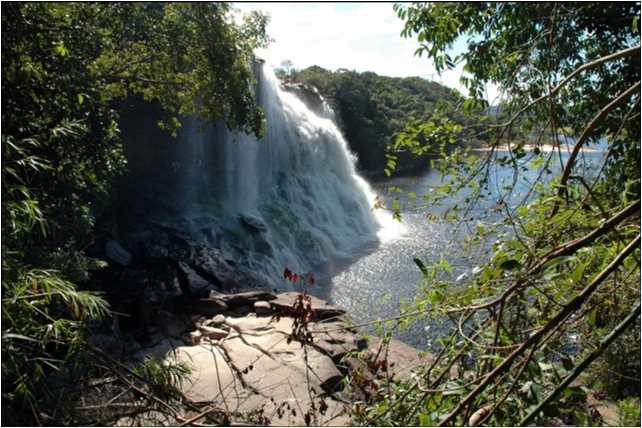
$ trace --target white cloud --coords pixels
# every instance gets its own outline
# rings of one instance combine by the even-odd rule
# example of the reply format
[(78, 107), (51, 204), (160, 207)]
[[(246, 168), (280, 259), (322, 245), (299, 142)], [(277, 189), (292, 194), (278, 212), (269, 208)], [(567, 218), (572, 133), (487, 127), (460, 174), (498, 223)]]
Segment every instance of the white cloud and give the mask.
[[(381, 75), (401, 77), (412, 76), (421, 76), (467, 93), (466, 89), (458, 82), (462, 72), (462, 66), (438, 76), (431, 60), (414, 56), (414, 52), (419, 45), (415, 38), (405, 39), (400, 36), (404, 22), (397, 17), (392, 8), (392, 3), (344, 3), (340, 4), (326, 3), (243, 3), (234, 5), (242, 11), (259, 10), (266, 12), (272, 17), (267, 32), (275, 41), (267, 48), (256, 53), (272, 65), (279, 65), (282, 60), (290, 59), (296, 68), (305, 68), (312, 65), (316, 65), (333, 70), (343, 68), (360, 71), (372, 71)], [(489, 95), (492, 97), (496, 91), (491, 90)]]

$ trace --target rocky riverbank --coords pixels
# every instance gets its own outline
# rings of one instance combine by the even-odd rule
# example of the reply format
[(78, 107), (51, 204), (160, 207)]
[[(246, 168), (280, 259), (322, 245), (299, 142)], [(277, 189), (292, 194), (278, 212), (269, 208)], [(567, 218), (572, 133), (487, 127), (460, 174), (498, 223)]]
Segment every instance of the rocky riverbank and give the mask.
[(310, 315), (306, 328), (308, 339), (294, 333), (297, 325), (297, 305), (301, 298), (297, 292), (274, 294), (262, 290), (230, 294), (212, 292), (209, 297), (194, 299), (193, 305), (184, 305), (178, 314), (165, 314), (165, 320), (152, 340), (134, 354), (135, 361), (151, 357), (163, 359), (169, 364), (185, 363), (192, 371), (180, 386), (186, 397), (194, 402), (209, 402), (233, 415), (243, 415), (243, 419), (271, 425), (351, 425), (346, 410), (354, 400), (361, 399), (373, 392), (384, 377), (405, 377), (413, 367), (425, 363), (416, 349), (394, 339), (385, 348), (377, 338), (367, 338), (351, 326), (344, 311), (310, 295), (308, 308)]
[[(384, 378), (407, 376), (413, 367), (424, 363), (416, 349), (394, 339), (385, 347), (377, 338), (369, 338), (351, 326), (350, 318), (344, 310), (315, 297), (297, 292), (278, 292), (267, 287), (250, 272), (238, 266), (218, 249), (197, 243), (168, 228), (160, 232), (132, 235), (121, 243), (111, 238), (104, 243), (102, 256), (111, 262), (103, 280), (113, 306), (120, 315), (108, 333), (93, 335), (93, 344), (119, 360), (133, 365), (151, 357), (169, 364), (182, 363), (190, 368), (190, 375), (180, 383), (180, 389), (188, 400), (195, 403), (210, 403), (231, 416), (233, 420), (275, 425), (350, 425), (347, 409), (356, 400), (365, 399), (379, 389)], [(136, 420), (121, 420), (124, 425), (145, 424), (144, 416)], [(181, 421), (164, 420), (163, 424), (172, 425)]]

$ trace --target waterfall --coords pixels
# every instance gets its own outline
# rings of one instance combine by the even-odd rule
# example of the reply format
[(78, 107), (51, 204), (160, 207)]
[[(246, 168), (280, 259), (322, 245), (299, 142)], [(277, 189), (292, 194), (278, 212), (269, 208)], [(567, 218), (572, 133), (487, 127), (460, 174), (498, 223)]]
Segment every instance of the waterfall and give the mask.
[[(191, 232), (197, 238), (219, 247), (231, 258), (275, 285), (285, 266), (299, 272), (309, 272), (316, 265), (338, 257), (349, 257), (365, 246), (374, 244), (398, 228), (389, 217), (373, 208), (375, 195), (368, 184), (355, 170), (355, 158), (333, 119), (333, 112), (326, 103), (316, 114), (296, 95), (281, 88), (279, 80), (265, 64), (259, 70), (257, 96), (266, 116), (266, 133), (261, 139), (239, 132), (230, 132), (220, 123), (201, 126), (194, 120), (188, 120), (179, 137), (186, 146), (181, 162), (196, 170), (183, 174), (184, 188), (189, 188), (187, 210), (193, 224)], [(204, 234), (204, 225), (214, 221), (215, 233)]]

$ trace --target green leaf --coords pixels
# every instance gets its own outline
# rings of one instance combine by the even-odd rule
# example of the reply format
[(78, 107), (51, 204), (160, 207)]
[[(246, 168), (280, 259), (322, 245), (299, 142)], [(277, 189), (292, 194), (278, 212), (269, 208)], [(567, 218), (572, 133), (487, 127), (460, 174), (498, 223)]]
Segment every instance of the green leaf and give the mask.
[(424, 413), (420, 413), (419, 416), (419, 425), (422, 426), (433, 426), (432, 420), (429, 415), (430, 414)]
[(54, 52), (60, 56), (65, 57), (69, 55), (69, 51), (62, 40), (54, 46)]
[(425, 277), (426, 276), (428, 275), (428, 271), (426, 267), (423, 262), (419, 259), (417, 258), (413, 258), (414, 263), (418, 266), (419, 269)]

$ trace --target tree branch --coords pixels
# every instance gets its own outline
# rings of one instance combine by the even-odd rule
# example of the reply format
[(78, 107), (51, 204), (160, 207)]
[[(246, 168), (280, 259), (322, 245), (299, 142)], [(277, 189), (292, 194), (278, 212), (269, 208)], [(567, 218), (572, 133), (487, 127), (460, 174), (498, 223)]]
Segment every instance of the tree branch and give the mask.
[[(575, 144), (572, 152), (565, 166), (559, 185), (558, 196), (561, 197), (565, 194), (566, 189), (566, 185), (577, 157), (582, 147), (592, 132), (602, 119), (612, 110), (620, 104), (628, 99), (632, 95), (639, 92), (640, 86), (640, 81), (639, 81), (622, 93), (601, 110), (598, 113), (584, 129), (580, 137)], [(559, 208), (559, 201), (556, 201), (550, 216), (552, 217), (556, 214)]]
[(490, 127), (495, 127), (500, 128), (509, 126), (520, 116), (534, 105), (554, 95), (574, 77), (583, 71), (601, 64), (607, 62), (618, 59), (622, 57), (634, 55), (640, 51), (640, 45), (619, 51), (610, 55), (605, 56), (584, 64), (576, 69), (571, 73), (548, 93), (532, 101), (516, 113), (506, 122), (504, 124), (490, 125)]
[(523, 354), (524, 351), (530, 347), (537, 344), (546, 333), (555, 328), (561, 323), (571, 314), (581, 307), (582, 305), (602, 282), (614, 271), (621, 265), (625, 258), (629, 256), (633, 251), (637, 249), (640, 243), (640, 234), (627, 245), (623, 251), (619, 253), (611, 263), (601, 272), (595, 278), (583, 291), (574, 298), (559, 312), (540, 329), (526, 340), (522, 345), (507, 357), (496, 367), (492, 370), (480, 384), (463, 399), (459, 402), (455, 409), (440, 422), (438, 426), (444, 426), (450, 422), (471, 402), (482, 392), (491, 381), (510, 366), (516, 358)]
[[(557, 257), (565, 256), (571, 254), (580, 248), (602, 236), (616, 227), (622, 221), (632, 215), (639, 212), (640, 206), (640, 199), (622, 210), (588, 234), (580, 238), (569, 241), (543, 255), (535, 266), (528, 270), (527, 276), (531, 276), (535, 274), (549, 261)], [(523, 284), (524, 279), (518, 279), (513, 285), (508, 288), (498, 297), (488, 302), (473, 306), (470, 306), (448, 310), (449, 313), (465, 311), (466, 310), (476, 310), (489, 308), (504, 301)]]
[(525, 417), (519, 422), (519, 426), (524, 426), (530, 422), (544, 407), (558, 395), (574, 380), (597, 358), (601, 355), (606, 348), (630, 326), (638, 317), (642, 309), (639, 302), (632, 312), (610, 333), (604, 338), (600, 342), (597, 349), (592, 352), (564, 379), (562, 383), (541, 402)]

